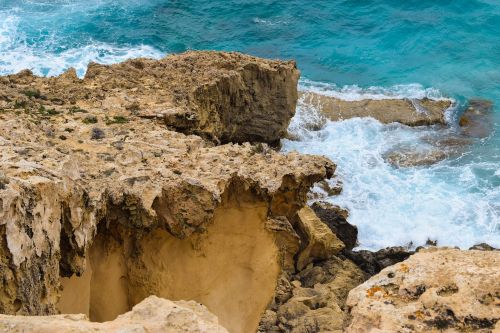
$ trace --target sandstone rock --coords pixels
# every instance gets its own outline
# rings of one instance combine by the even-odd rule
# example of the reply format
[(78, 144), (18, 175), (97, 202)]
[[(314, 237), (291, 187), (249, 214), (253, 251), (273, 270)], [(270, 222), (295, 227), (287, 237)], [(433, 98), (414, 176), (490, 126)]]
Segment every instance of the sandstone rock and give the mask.
[(301, 270), (308, 264), (314, 260), (319, 260), (326, 259), (339, 253), (344, 247), (344, 245), (328, 227), (328, 226), (321, 221), (310, 207), (306, 206), (298, 212), (298, 219), (299, 227), (308, 242), (305, 247), (301, 252), (297, 260), (297, 269)]
[(461, 251), (457, 249), (432, 249), (422, 250), (403, 262), (386, 268), (366, 282), (352, 290), (349, 294), (346, 305), (350, 308), (351, 321), (345, 332), (443, 332), (491, 332), (494, 328), (499, 329), (497, 322), (500, 318), (500, 253), (496, 251)]
[[(230, 144), (215, 146), (214, 142), (259, 140), (271, 142), (279, 138), (293, 113), (294, 93), (289, 90), (299, 76), (294, 64), (263, 60), (234, 53), (190, 52), (158, 61), (138, 59), (111, 66), (92, 64), (83, 80), (76, 78), (72, 70), (57, 78), (41, 78), (25, 73), (0, 78), (0, 90), (8, 105), (0, 115), (0, 313), (22, 315), (49, 315), (59, 313), (85, 313), (94, 321), (112, 320), (152, 294), (172, 300), (193, 299), (207, 306), (232, 333), (255, 331), (262, 314), (272, 300), (279, 274), (294, 268), (294, 257), (299, 248), (299, 238), (290, 222), (305, 204), (310, 186), (332, 175), (335, 167), (328, 159), (294, 153), (280, 154), (266, 145)], [(157, 113), (179, 107), (186, 117), (172, 117), (178, 123), (165, 126), (166, 115), (157, 122)], [(93, 127), (101, 129), (106, 135), (92, 140)], [(94, 116), (97, 122), (85, 120), (88, 116)]]
[(226, 329), (218, 324), (217, 317), (210, 313), (205, 306), (192, 301), (178, 301), (174, 302), (156, 297), (150, 296), (139, 304), (133, 307), (131, 311), (119, 316), (115, 320), (103, 323), (97, 323), (89, 322), (85, 316), (76, 314), (39, 317), (0, 315), (0, 331), (16, 333), (26, 332), (39, 333), (49, 333), (57, 331), (61, 333), (110, 332), (139, 332), (162, 333), (192, 332), (207, 333), (228, 333)]
[(467, 108), (459, 120), (459, 124), (464, 134), (471, 137), (483, 138), (489, 136), (492, 132), (494, 123), (493, 116), (493, 104), (491, 101), (478, 99), (472, 99), (474, 100), (469, 100)]
[(357, 117), (371, 117), (376, 119), (383, 123), (387, 123), (398, 122), (410, 126), (417, 126), (437, 124), (445, 124), (445, 111), (452, 106), (452, 102), (448, 100), (431, 100), (426, 98), (418, 100), (416, 99), (392, 99), (372, 100), (348, 101), (335, 98), (310, 92), (300, 94), (301, 103), (314, 106), (324, 115), (329, 119), (333, 121), (337, 121)]
[(327, 202), (315, 202), (310, 206), (323, 223), (325, 223), (332, 231), (345, 245), (345, 250), (352, 250), (357, 244), (357, 240), (358, 230), (356, 226), (352, 225), (347, 221), (348, 215), (348, 211)]
[(31, 115), (38, 113), (42, 116), (53, 116), (59, 113), (72, 112), (76, 114), (90, 114), (108, 117), (107, 123), (122, 122), (131, 117), (157, 118), (170, 128), (188, 134), (196, 134), (217, 142), (265, 142), (275, 146), (285, 134), (288, 124), (295, 111), (299, 73), (294, 62), (287, 62), (267, 60), (236, 53), (203, 51), (171, 55), (159, 61), (148, 59), (134, 59), (110, 66), (91, 63), (83, 80), (77, 79), (73, 70), (55, 78), (42, 78), (22, 73), (0, 78), (0, 100), (9, 102), (2, 109), (28, 110)]

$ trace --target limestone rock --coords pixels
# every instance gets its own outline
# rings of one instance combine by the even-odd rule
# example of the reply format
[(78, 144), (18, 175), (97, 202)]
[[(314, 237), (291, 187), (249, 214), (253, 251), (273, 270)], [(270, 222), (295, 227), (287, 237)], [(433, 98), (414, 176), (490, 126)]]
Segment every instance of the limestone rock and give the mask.
[(38, 317), (0, 315), (0, 331), (16, 333), (28, 332), (37, 333), (50, 333), (55, 331), (63, 333), (131, 332), (170, 333), (186, 332), (193, 333), (227, 333), (228, 331), (218, 323), (217, 317), (208, 311), (206, 307), (193, 301), (178, 301), (174, 302), (156, 297), (151, 296), (134, 307), (131, 311), (124, 314), (112, 321), (101, 323), (89, 322), (84, 315), (61, 315)]
[(357, 117), (371, 117), (376, 119), (383, 123), (387, 123), (398, 122), (410, 126), (417, 126), (437, 124), (445, 124), (445, 111), (452, 106), (452, 102), (448, 100), (412, 99), (393, 99), (349, 101), (310, 92), (300, 93), (300, 103), (316, 107), (324, 116), (333, 121), (337, 121)]
[(172, 129), (188, 134), (196, 134), (216, 142), (265, 142), (275, 146), (285, 134), (288, 124), (295, 111), (299, 73), (294, 62), (272, 61), (235, 53), (204, 51), (193, 51), (169, 56), (161, 60), (134, 59), (118, 64), (110, 65), (90, 64), (83, 80), (78, 79), (73, 70), (55, 78), (42, 78), (24, 73), (0, 78), (0, 107), (5, 110), (14, 109), (47, 116), (70, 112), (81, 115), (94, 115), (99, 122), (119, 123), (133, 117), (157, 119)]
[(308, 191), (313, 184), (333, 175), (336, 166), (325, 158), (306, 155), (277, 153), (266, 144), (232, 143), (215, 146), (216, 142), (263, 141), (272, 143), (279, 139), (293, 113), (295, 84), (298, 74), (294, 64), (259, 59), (234, 53), (190, 52), (159, 60), (137, 59), (110, 66), (91, 64), (83, 81), (72, 70), (56, 78), (38, 78), (27, 72), (0, 78), (2, 109), (0, 113), (0, 313), (24, 315), (50, 315), (58, 313), (85, 313), (94, 321), (112, 320), (152, 294), (172, 300), (192, 299), (206, 305), (227, 329), (234, 333), (255, 331), (261, 315), (272, 300), (277, 280), (282, 272), (293, 269), (293, 259), (299, 248), (299, 237), (290, 222), (306, 203)]
[(263, 316), (258, 332), (291, 332), (298, 333), (321, 332), (342, 332), (343, 325), (345, 318), (345, 301), (350, 290), (361, 283), (366, 279), (366, 274), (348, 259), (334, 256), (325, 261), (318, 261), (292, 276), (288, 277), (292, 282), (287, 283), (289, 296), (285, 298), (277, 298)]
[(298, 256), (297, 263), (297, 267), (300, 271), (308, 264), (314, 260), (319, 260), (326, 259), (340, 252), (345, 246), (329, 228), (328, 226), (321, 221), (310, 207), (306, 206), (298, 212), (298, 219), (299, 227), (308, 243)]
[(358, 231), (357, 227), (349, 223), (347, 220), (349, 214), (347, 210), (341, 208), (327, 202), (316, 202), (311, 205), (311, 207), (322, 222), (326, 224), (332, 231), (345, 245), (345, 250), (352, 250), (357, 244), (357, 239)]
[(347, 304), (350, 310), (351, 320), (345, 332), (389, 332), (491, 332), (494, 328), (499, 329), (498, 322), (500, 318), (500, 253), (496, 251), (462, 251), (457, 249), (431, 248), (420, 251), (401, 263), (388, 267), (349, 293)]
[(493, 116), (493, 104), (491, 101), (478, 99), (469, 100), (467, 108), (459, 120), (459, 124), (464, 134), (471, 137), (482, 138), (489, 136), (492, 132), (494, 123)]

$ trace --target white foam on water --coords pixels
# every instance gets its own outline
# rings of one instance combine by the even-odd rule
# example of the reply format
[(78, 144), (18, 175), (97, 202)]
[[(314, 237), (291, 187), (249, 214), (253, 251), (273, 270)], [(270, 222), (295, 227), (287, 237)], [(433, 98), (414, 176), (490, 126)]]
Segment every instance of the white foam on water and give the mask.
[(323, 95), (337, 98), (349, 101), (354, 101), (366, 99), (373, 99), (377, 100), (386, 99), (398, 99), (402, 98), (417, 99), (427, 98), (435, 100), (454, 100), (444, 96), (439, 90), (434, 88), (425, 88), (421, 85), (416, 83), (400, 85), (396, 85), (389, 87), (383, 87), (373, 86), (366, 88), (362, 88), (356, 85), (348, 85), (340, 87), (334, 84), (311, 81), (304, 78), (301, 82), (301, 89)]
[[(297, 114), (292, 120), (289, 130), (299, 141), (283, 140), (283, 150), (327, 156), (338, 165), (336, 173), (343, 184), (343, 192), (338, 196), (329, 197), (325, 200), (346, 208), (350, 211), (349, 221), (359, 227), (360, 248), (373, 249), (412, 243), (416, 246), (424, 244), (428, 239), (437, 240), (439, 245), (456, 246), (467, 248), (477, 243), (484, 242), (496, 247), (500, 246), (500, 191), (498, 187), (485, 187), (480, 173), (486, 170), (496, 175), (499, 166), (494, 163), (465, 162), (465, 156), (448, 159), (428, 167), (395, 168), (384, 160), (383, 155), (393, 148), (402, 146), (421, 151), (429, 148), (428, 138), (436, 135), (437, 129), (430, 127), (412, 128), (398, 124), (385, 125), (371, 118), (356, 118), (338, 122), (325, 121), (324, 127), (318, 131), (309, 131), (310, 123), (316, 124), (321, 117), (312, 106), (299, 103)], [(347, 87), (332, 91), (324, 91), (328, 95), (351, 100), (373, 96), (380, 98), (406, 97), (419, 98), (433, 96), (445, 98), (433, 89), (419, 89), (418, 84), (388, 88), (371, 88), (367, 91), (357, 88)], [(318, 92), (317, 85), (311, 90)]]
[(24, 69), (31, 69), (36, 75), (53, 76), (58, 75), (71, 67), (76, 68), (78, 76), (83, 77), (90, 62), (96, 62), (104, 64), (111, 64), (121, 62), (131, 58), (144, 57), (158, 59), (166, 55), (164, 53), (150, 46), (145, 45), (133, 46), (118, 46), (100, 42), (89, 43), (80, 47), (72, 48), (60, 52), (56, 52), (50, 49), (41, 47), (35, 47), (28, 45), (24, 36), (18, 27), (20, 23), (19, 17), (15, 15), (15, 10), (7, 12), (0, 12), (0, 75), (16, 73)]

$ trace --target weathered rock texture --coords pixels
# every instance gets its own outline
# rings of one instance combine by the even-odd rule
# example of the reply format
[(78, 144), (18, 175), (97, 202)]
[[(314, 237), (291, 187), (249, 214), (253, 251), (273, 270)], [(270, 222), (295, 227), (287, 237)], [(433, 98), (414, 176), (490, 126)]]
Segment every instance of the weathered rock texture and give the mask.
[(305, 206), (292, 221), (302, 240), (301, 248), (296, 258), (296, 270), (290, 270), (284, 271), (280, 278), (273, 300), (264, 314), (259, 325), (259, 332), (292, 332), (297, 333), (320, 332), (341, 332), (345, 319), (345, 302), (348, 291), (363, 282), (366, 278), (366, 274), (351, 261), (338, 253), (343, 249), (344, 245), (330, 229), (315, 214), (311, 208)]
[(89, 111), (81, 117), (92, 121), (94, 114), (98, 121), (119, 122), (129, 115), (150, 118), (157, 117), (172, 129), (188, 134), (196, 134), (217, 142), (264, 142), (275, 145), (286, 132), (288, 124), (295, 111), (299, 73), (294, 62), (265, 60), (237, 53), (207, 52), (190, 52), (169, 56), (159, 61), (146, 59), (136, 59), (110, 66), (91, 63), (83, 80), (78, 79), (73, 69), (58, 77), (48, 79), (35, 77), (28, 71), (0, 79), (0, 109), (28, 110), (31, 114), (44, 114)]
[(441, 249), (431, 248), (418, 252), (402, 263), (386, 268), (366, 282), (352, 290), (349, 294), (347, 304), (350, 310), (351, 321), (345, 332), (361, 333), (368, 332), (489, 332), (500, 330), (498, 322), (500, 318), (500, 251), (461, 251), (457, 249)]
[(38, 78), (27, 72), (0, 78), (0, 312), (9, 314), (44, 315), (62, 313), (85, 313), (94, 321), (112, 320), (152, 294), (172, 300), (193, 299), (207, 306), (230, 332), (255, 332), (262, 313), (271, 301), (280, 275), (295, 268), (294, 256), (299, 249), (301, 240), (290, 223), (305, 203), (310, 185), (332, 175), (335, 166), (325, 158), (295, 154), (280, 154), (262, 144), (229, 144), (214, 146), (218, 142), (255, 140), (273, 143), (279, 139), (294, 111), (298, 73), (294, 64), (264, 60), (233, 53), (190, 52), (158, 61), (139, 59), (112, 66), (91, 65), (84, 79), (80, 80), (70, 71), (57, 78)]
[(38, 333), (51, 333), (56, 331), (62, 333), (111, 332), (109, 333), (129, 332), (172, 333), (184, 332), (188, 333), (227, 333), (228, 331), (218, 324), (217, 317), (210, 313), (205, 306), (192, 301), (178, 301), (174, 302), (156, 297), (150, 296), (139, 304), (133, 307), (131, 311), (121, 315), (113, 321), (102, 323), (89, 322), (87, 317), (82, 314), (77, 315), (73, 314), (59, 315), (42, 317), (14, 316), (0, 315), (0, 331), (4, 332), (21, 333), (25, 332)]
[(446, 124), (445, 117), (445, 111), (452, 106), (452, 102), (448, 100), (414, 99), (392, 99), (349, 101), (310, 92), (300, 93), (300, 103), (306, 105), (312, 105), (318, 110), (327, 118), (333, 121), (337, 121), (357, 117), (371, 117), (376, 119), (383, 123), (387, 123), (398, 122), (410, 126), (417, 126), (439, 124)]

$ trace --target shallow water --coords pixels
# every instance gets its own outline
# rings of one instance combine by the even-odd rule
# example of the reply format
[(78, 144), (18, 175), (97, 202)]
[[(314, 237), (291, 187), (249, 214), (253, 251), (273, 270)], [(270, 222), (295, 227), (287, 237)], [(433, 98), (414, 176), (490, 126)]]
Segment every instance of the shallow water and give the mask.
[[(301, 90), (312, 90), (347, 99), (401, 97), (453, 98), (460, 106), (469, 97), (489, 98), (497, 105), (494, 118), (496, 131), (489, 137), (478, 141), (462, 155), (448, 159), (430, 167), (395, 169), (381, 159), (385, 151), (398, 144), (425, 148), (425, 137), (436, 135), (434, 129), (412, 129), (397, 125), (383, 125), (371, 119), (355, 119), (326, 125), (320, 132), (308, 132), (303, 129), (303, 110), (299, 109), (291, 129), (300, 135), (301, 141), (284, 141), (284, 149), (327, 155), (337, 163), (339, 176), (344, 185), (343, 194), (329, 199), (350, 209), (352, 222), (360, 227), (361, 247), (376, 248), (413, 241), (417, 246), (430, 237), (442, 244), (466, 247), (483, 240), (500, 247), (500, 15), (499, 0), (467, 1), (393, 1), (263, 1), (71, 0), (0, 0), (0, 74), (12, 73), (27, 67), (42, 75), (57, 75), (72, 65), (82, 76), (89, 61), (111, 63), (138, 56), (158, 58), (168, 53), (194, 49), (236, 50), (260, 56), (296, 59), (302, 72)], [(449, 116), (453, 125), (459, 110)]]

